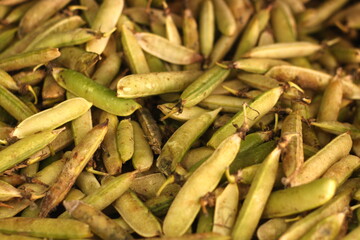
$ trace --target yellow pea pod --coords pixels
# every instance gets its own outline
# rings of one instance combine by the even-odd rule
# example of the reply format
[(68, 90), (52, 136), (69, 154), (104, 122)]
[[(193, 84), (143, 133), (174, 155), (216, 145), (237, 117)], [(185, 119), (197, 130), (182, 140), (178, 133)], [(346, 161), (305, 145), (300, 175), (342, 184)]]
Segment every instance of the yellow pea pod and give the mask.
[[(62, 125), (67, 122), (75, 119), (83, 114), (90, 109), (92, 105), (91, 103), (82, 98), (72, 98), (61, 103), (52, 108), (42, 111), (27, 118), (20, 123), (14, 130), (12, 135), (18, 138), (23, 138), (32, 134), (43, 131), (53, 129)], [(37, 123), (41, 122), (41, 124)]]

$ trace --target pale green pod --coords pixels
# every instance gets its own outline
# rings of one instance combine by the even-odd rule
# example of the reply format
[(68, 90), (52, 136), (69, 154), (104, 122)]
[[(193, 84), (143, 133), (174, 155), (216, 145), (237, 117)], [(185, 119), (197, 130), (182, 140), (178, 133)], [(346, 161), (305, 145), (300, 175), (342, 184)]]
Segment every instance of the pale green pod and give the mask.
[(330, 49), (331, 52), (340, 63), (359, 63), (360, 61), (360, 56), (359, 58), (360, 50), (359, 48), (342, 47), (340, 46), (335, 46), (331, 48)]
[(99, 8), (98, 2), (97, 4), (96, 0), (80, 0), (80, 3), (81, 5), (86, 7), (87, 8), (85, 12), (84, 10), (84, 16), (87, 22), (91, 27), (96, 15), (97, 12)]
[(8, 73), (1, 69), (0, 70), (0, 85), (1, 85), (7, 89), (13, 91), (18, 91), (19, 89), (19, 87), (16, 82)]
[[(283, 92), (283, 90), (281, 87), (277, 87), (270, 90), (264, 93), (258, 97), (246, 108), (247, 122), (248, 126), (250, 127), (255, 124), (258, 120), (272, 109), (275, 105)], [(236, 128), (232, 125), (234, 123), (240, 126), (244, 123), (244, 111), (239, 111), (228, 123), (216, 131), (208, 142), (207, 145), (214, 148), (218, 146), (221, 142), (223, 140), (230, 135), (236, 131)]]
[(202, 3), (200, 12), (199, 23), (199, 32), (200, 46), (200, 50), (204, 57), (207, 58), (210, 54), (212, 50), (214, 42), (215, 34), (215, 15), (213, 2), (211, 0), (207, 0)]
[[(151, 73), (152, 72), (164, 72), (168, 71), (168, 69), (165, 63), (161, 60), (155, 56), (152, 55), (146, 52), (144, 52), (146, 60), (148, 64)], [(184, 65), (187, 66), (189, 65)], [(190, 69), (185, 69), (188, 70)]]
[(75, 182), (77, 186), (81, 191), (87, 195), (89, 195), (95, 191), (96, 189), (100, 188), (100, 184), (94, 174), (86, 171), (83, 171), (78, 177)]
[(165, 21), (166, 37), (169, 41), (175, 44), (180, 45), (182, 44), (181, 36), (180, 35), (176, 25), (171, 15), (170, 14), (170, 10), (166, 4), (164, 4), (165, 6)]
[(256, 47), (245, 53), (242, 57), (257, 58), (265, 58), (282, 59), (300, 57), (305, 57), (315, 53), (323, 47), (317, 44), (306, 42), (292, 42), (290, 43), (278, 43)]
[(346, 214), (342, 212), (327, 217), (318, 223), (312, 228), (310, 229), (308, 233), (303, 236), (300, 240), (314, 240), (318, 239), (329, 240), (333, 240), (337, 238), (340, 232), (343, 227), (343, 224), (345, 220)]
[(127, 116), (133, 113), (137, 109), (141, 107), (141, 105), (130, 99), (121, 99), (116, 97), (113, 91), (93, 81), (89, 78), (78, 72), (71, 70), (58, 68), (54, 68), (52, 73), (57, 83), (72, 93), (80, 97), (82, 97), (91, 102), (97, 107), (112, 114), (120, 116)]
[(308, 183), (318, 178), (325, 173), (330, 166), (341, 159), (341, 158), (345, 156), (350, 152), (352, 145), (352, 141), (350, 135), (347, 133), (343, 133), (345, 134), (340, 135), (334, 139), (318, 152), (313, 156), (306, 161), (295, 176), (290, 180), (290, 186), (297, 186), (303, 184)]
[(337, 184), (337, 186), (339, 186), (345, 182), (352, 174), (355, 171), (360, 167), (360, 158), (356, 156), (352, 155), (347, 155), (349, 156), (344, 157), (337, 162), (332, 165), (324, 174), (321, 178), (327, 178), (335, 180)]
[(58, 32), (52, 33), (47, 36), (41, 40), (37, 43), (35, 49), (52, 48), (57, 47), (57, 48), (70, 46), (79, 45), (90, 41), (91, 40), (96, 39), (102, 37), (102, 33), (93, 30), (88, 28), (76, 28), (78, 29), (71, 30), (64, 32)]
[(41, 218), (34, 218), (16, 217), (8, 218), (0, 219), (0, 232), (10, 234), (24, 234), (30, 236), (44, 238), (87, 238), (93, 236), (88, 225), (79, 221), (71, 219), (63, 219)]
[(268, 45), (270, 44), (274, 44), (275, 40), (274, 39), (273, 33), (268, 29), (267, 29), (261, 33), (259, 37), (258, 46)]
[(62, 19), (49, 27), (36, 36), (31, 42), (24, 50), (24, 52), (27, 52), (36, 48), (37, 48), (37, 44), (43, 40), (45, 38), (49, 36), (53, 33), (63, 32), (72, 30), (80, 27), (85, 24), (84, 20), (79, 16), (74, 15), (76, 16), (71, 16), (67, 18)]
[(65, 93), (65, 89), (64, 89), (58, 85), (51, 75), (47, 75), (44, 80), (42, 91), (42, 94), (41, 94), (43, 101), (43, 105), (47, 105), (48, 102), (57, 101), (55, 102), (59, 101), (64, 98)]
[(121, 197), (116, 200), (113, 205), (115, 209), (119, 212), (121, 216), (125, 221), (136, 233), (144, 237), (153, 237), (161, 234), (161, 226), (159, 222), (156, 218), (136, 195), (134, 192), (129, 191), (124, 193)]
[(276, 66), (270, 69), (266, 74), (266, 76), (271, 77), (279, 81), (283, 82), (287, 82), (291, 81), (299, 85), (301, 88), (317, 90), (323, 90), (329, 83), (332, 77), (331, 75), (318, 71), (306, 68), (294, 66), (287, 66), (283, 65), (281, 66)]
[(272, 10), (271, 17), (271, 22), (274, 33), (275, 39), (276, 37), (277, 42), (295, 42), (297, 39), (297, 34), (296, 23), (293, 15), (290, 9), (291, 5), (286, 3), (287, 2), (278, 1)]
[(253, 16), (249, 23), (248, 23), (240, 40), (237, 48), (233, 57), (233, 60), (238, 60), (241, 56), (252, 48), (255, 47), (258, 41), (259, 36), (266, 26), (269, 20), (270, 16), (270, 12), (271, 8), (265, 8), (267, 9), (260, 10), (257, 14)]
[(157, 157), (156, 165), (160, 171), (166, 175), (170, 175), (173, 171), (174, 172), (177, 166), (181, 161), (186, 153), (194, 142), (202, 135), (213, 122), (221, 109), (217, 109), (210, 112), (202, 113), (199, 117), (195, 118), (189, 120), (176, 130), (173, 134), (164, 145), (158, 158)]
[(232, 79), (234, 80), (229, 80), (225, 81), (213, 90), (211, 94), (217, 94), (228, 95), (231, 93), (225, 88), (229, 88), (231, 89), (239, 92), (242, 90), (247, 88), (248, 86), (240, 81), (236, 80), (238, 79)]
[(276, 173), (278, 169), (279, 161), (281, 150), (279, 147), (276, 147), (266, 158), (263, 162), (260, 167), (256, 172), (255, 176), (251, 184), (249, 191), (246, 196), (243, 204), (239, 212), (234, 226), (231, 235), (233, 239), (237, 239), (250, 240), (252, 237), (255, 231), (264, 209), (274, 184), (275, 183)]
[(264, 223), (257, 229), (257, 233), (256, 234), (259, 240), (277, 240), (283, 232), (285, 232), (288, 227), (289, 227), (290, 223), (286, 222), (286, 219), (280, 218), (273, 218)]
[(319, 128), (325, 132), (333, 134), (338, 135), (342, 134), (346, 132), (349, 132), (353, 140), (358, 140), (360, 137), (360, 129), (351, 124), (347, 123), (344, 123), (336, 121), (317, 121), (319, 122), (314, 122), (310, 124), (312, 125)]
[(132, 72), (137, 74), (150, 72), (150, 70), (145, 57), (144, 53), (141, 48), (134, 34), (129, 28), (129, 27), (124, 24), (123, 24), (121, 28), (121, 41), (123, 46), (124, 54), (127, 59), (130, 68)]
[(197, 104), (201, 107), (203, 107), (209, 109), (214, 110), (221, 107), (221, 111), (224, 112), (236, 113), (241, 110), (242, 110), (244, 104), (248, 104), (251, 100), (246, 98), (241, 98), (230, 96), (218, 95), (212, 94), (203, 100), (199, 103)]
[(40, 240), (44, 238), (38, 238), (26, 236), (18, 235), (14, 234), (8, 235), (9, 234), (4, 234), (0, 233), (0, 238), (3, 240)]
[(292, 224), (286, 232), (282, 234), (279, 240), (296, 240), (305, 234), (317, 223), (323, 219), (331, 215), (342, 212), (348, 207), (353, 194), (358, 188), (360, 181), (357, 177), (349, 180), (342, 185), (339, 189), (337, 194), (327, 203), (321, 207), (313, 211), (307, 215), (303, 218)]
[(267, 90), (278, 87), (280, 85), (278, 81), (276, 79), (269, 77), (265, 75), (249, 73), (239, 73), (238, 75), (237, 73), (237, 78), (242, 82), (249, 86), (263, 91), (267, 91)]
[(237, 183), (229, 183), (225, 188), (223, 192), (216, 198), (216, 203), (215, 207), (214, 220), (212, 231), (218, 233), (222, 235), (227, 236), (231, 234), (231, 230), (236, 219), (236, 215), (238, 211), (239, 199), (239, 191)]
[(101, 145), (103, 151), (102, 155), (102, 159), (106, 170), (110, 175), (116, 175), (120, 173), (122, 169), (122, 159), (120, 158), (120, 154), (118, 153), (117, 144), (117, 140), (116, 135), (117, 127), (119, 122), (117, 116), (108, 113), (103, 111), (100, 115), (99, 121), (101, 122), (108, 121), (108, 130)]
[(6, 48), (9, 44), (13, 42), (13, 40), (16, 35), (18, 28), (10, 28), (10, 29), (3, 31), (0, 34), (0, 52), (1, 52), (6, 49)]
[[(23, 138), (38, 132), (55, 129), (55, 128), (60, 126), (69, 121), (73, 120), (88, 111), (92, 105), (91, 103), (82, 98), (72, 98), (61, 103), (52, 108), (42, 111), (27, 118), (20, 123), (14, 130), (12, 135), (18, 138)], [(37, 123), (41, 122), (41, 124)]]
[(11, 206), (10, 208), (6, 208), (2, 207), (0, 210), (0, 219), (9, 218), (9, 217), (13, 217), (29, 206), (31, 203), (31, 201), (27, 199), (23, 198), (24, 199), (17, 199), (11, 200), (6, 203), (7, 205)]
[(22, 197), (21, 192), (10, 184), (6, 182), (2, 181), (0, 181), (0, 201), (7, 201), (12, 199), (13, 198), (18, 198)]
[[(183, 28), (183, 38), (184, 46), (191, 49), (195, 50), (196, 52), (200, 52), (200, 44), (198, 26), (197, 22), (190, 9), (185, 9), (184, 12), (182, 30)], [(193, 64), (184, 66), (184, 70), (198, 70), (202, 67), (200, 63), (195, 63)]]
[(200, 148), (195, 148), (191, 149), (186, 153), (181, 162), (181, 164), (186, 170), (190, 171), (190, 168), (191, 170), (193, 166), (199, 162), (203, 162), (209, 157), (210, 157), (214, 150), (212, 148), (206, 147), (198, 147)]
[(234, 34), (236, 30), (236, 22), (235, 18), (232, 13), (231, 10), (228, 5), (227, 5), (225, 0), (213, 0), (215, 14), (217, 26), (220, 32), (225, 35), (230, 36)]
[(24, 68), (46, 63), (60, 56), (60, 51), (56, 48), (47, 48), (49, 49), (44, 49), (32, 51), (27, 53), (19, 54), (15, 55), (11, 57), (4, 58), (0, 60), (0, 68), (5, 71), (11, 71), (18, 70)]
[[(141, 196), (147, 198), (145, 199), (150, 199), (156, 197), (157, 192), (166, 180), (165, 176), (161, 173), (151, 173), (143, 176), (139, 176), (135, 178), (131, 184), (130, 189)], [(166, 192), (166, 187), (162, 193), (163, 194), (165, 190)]]
[[(186, 121), (197, 117), (206, 112), (208, 110), (195, 106), (191, 107), (183, 107), (181, 113), (177, 112), (168, 117), (178, 121)], [(164, 104), (158, 105), (157, 107), (164, 115), (168, 115), (175, 106), (176, 108), (176, 104), (174, 103), (166, 103)]]
[(37, 85), (41, 82), (42, 82), (46, 75), (46, 71), (42, 69), (36, 69), (38, 70), (30, 71), (23, 71), (13, 75), (12, 76), (15, 81), (20, 88), (26, 87), (26, 85), (30, 85), (33, 86)]
[(337, 186), (336, 180), (322, 178), (300, 186), (288, 188), (287, 189), (275, 191), (271, 193), (265, 207), (263, 214), (263, 218), (269, 218), (289, 216), (310, 210), (321, 206), (330, 200), (335, 194)]
[(208, 66), (213, 66), (217, 62), (221, 61), (230, 50), (234, 43), (238, 38), (238, 37), (244, 28), (253, 12), (253, 9), (250, 4), (249, 4), (247, 8), (246, 7), (242, 13), (243, 17), (241, 19), (237, 21), (237, 27), (236, 31), (232, 36), (228, 36), (222, 35), (216, 42), (210, 55), (209, 60)]
[(230, 67), (252, 73), (264, 74), (265, 73), (273, 67), (275, 66), (284, 65), (289, 65), (289, 63), (281, 60), (273, 59), (252, 58), (248, 58), (250, 59), (240, 59), (231, 63)]
[(202, 233), (188, 233), (184, 235), (177, 237), (168, 237), (164, 236), (157, 238), (151, 238), (151, 240), (200, 240), (198, 239), (207, 240), (231, 240), (231, 237), (229, 236), (222, 236), (216, 233), (206, 232)]
[(207, 193), (215, 189), (227, 167), (230, 165), (240, 148), (241, 138), (237, 133), (224, 140), (209, 158), (191, 175), (177, 194), (168, 211), (163, 224), (163, 229), (165, 236), (180, 236), (185, 233), (192, 223), (201, 207), (200, 202), (200, 197), (204, 196)]
[[(198, 218), (196, 228), (196, 233), (205, 233), (212, 232), (212, 230), (214, 222), (214, 208), (211, 208), (207, 209), (207, 213), (203, 212), (205, 211), (200, 211), (197, 217)], [(190, 227), (189, 230), (186, 232), (188, 233), (192, 230)]]
[(161, 59), (174, 64), (185, 65), (197, 62), (202, 60), (202, 56), (198, 53), (191, 49), (175, 44), (164, 38), (160, 36), (149, 33), (143, 32), (141, 33), (135, 33), (135, 36), (139, 44), (143, 50)]
[(120, 79), (117, 84), (117, 97), (126, 98), (132, 98), (149, 96), (154, 95), (174, 92), (178, 92), (182, 91), (199, 77), (203, 73), (200, 71), (179, 71), (175, 72), (156, 72), (152, 73), (136, 74), (128, 75)]
[(151, 149), (149, 144), (145, 138), (144, 132), (138, 123), (134, 121), (131, 121), (132, 127), (133, 127), (134, 141), (134, 152), (132, 158), (132, 163), (134, 168), (140, 171), (146, 171), (152, 166), (154, 158), (153, 153)]
[(118, 125), (116, 134), (117, 144), (117, 148), (120, 155), (120, 157), (123, 162), (124, 163), (132, 158), (134, 151), (134, 132), (132, 124), (130, 119), (125, 119), (120, 121)]
[[(104, 0), (98, 10), (94, 19), (91, 24), (91, 28), (97, 31), (106, 33), (110, 31), (115, 28), (118, 20), (122, 12), (124, 5), (124, 0)], [(94, 39), (90, 41), (86, 44), (86, 51), (93, 52), (100, 54), (103, 52), (109, 40), (110, 36), (106, 36), (99, 39)]]
[(76, 179), (80, 174), (83, 170), (90, 159), (93, 155), (96, 150), (100, 145), (108, 129), (107, 122), (98, 125), (94, 127), (72, 151), (60, 175), (56, 182), (52, 185), (44, 198), (41, 203), (39, 217), (46, 217), (52, 209), (58, 205), (64, 198), (74, 184)]
[[(19, 32), (20, 36), (24, 36), (30, 32), (38, 26), (44, 21), (51, 17), (53, 15), (58, 11), (67, 5), (70, 1), (71, 0), (54, 0), (52, 1), (42, 0), (40, 1), (39, 1), (30, 8), (25, 14), (21, 20), (20, 24), (19, 25)], [(41, 10), (39, 14), (39, 9), (41, 9)]]
[(72, 217), (82, 222), (86, 223), (95, 234), (105, 240), (117, 239), (122, 240), (129, 239), (130, 237), (122, 227), (99, 210), (93, 207), (78, 200), (66, 200), (63, 204)]
[[(91, 110), (91, 108), (90, 108), (81, 115), (75, 119), (71, 121), (71, 127), (75, 145), (78, 145), (86, 134), (93, 128)], [(66, 93), (68, 99), (76, 98), (77, 97), (69, 92)]]
[(183, 91), (180, 97), (182, 106), (185, 107), (190, 107), (194, 106), (210, 95), (213, 90), (219, 85), (228, 77), (230, 73), (230, 69), (225, 69), (221, 67), (216, 65), (206, 71), (202, 74)]
[(99, 64), (96, 69), (93, 75), (92, 74), (92, 79), (96, 82), (101, 84), (105, 86), (109, 86), (111, 82), (116, 76), (120, 69), (122, 62), (121, 58), (123, 53), (111, 52), (106, 58), (99, 62)]
[(4, 149), (0, 151), (0, 156), (1, 160), (0, 165), (0, 173), (12, 167), (21, 162), (35, 153), (46, 146), (53, 141), (64, 128), (57, 130), (49, 130), (42, 132), (34, 134), (18, 141)]
[(81, 190), (74, 188), (72, 188), (69, 192), (64, 199), (64, 202), (67, 201), (65, 202), (69, 201), (80, 200), (86, 196), (86, 194), (84, 194)]

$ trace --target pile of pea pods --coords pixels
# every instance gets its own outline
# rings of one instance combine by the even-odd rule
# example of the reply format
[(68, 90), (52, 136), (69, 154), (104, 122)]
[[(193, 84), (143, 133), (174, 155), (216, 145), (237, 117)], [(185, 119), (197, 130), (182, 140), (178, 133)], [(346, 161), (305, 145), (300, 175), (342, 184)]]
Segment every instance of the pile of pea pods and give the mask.
[(356, 240), (360, 238), (360, 3), (355, 0), (111, 0), (0, 0), (0, 240), (100, 239), (109, 240), (148, 239), (189, 240), (252, 240)]

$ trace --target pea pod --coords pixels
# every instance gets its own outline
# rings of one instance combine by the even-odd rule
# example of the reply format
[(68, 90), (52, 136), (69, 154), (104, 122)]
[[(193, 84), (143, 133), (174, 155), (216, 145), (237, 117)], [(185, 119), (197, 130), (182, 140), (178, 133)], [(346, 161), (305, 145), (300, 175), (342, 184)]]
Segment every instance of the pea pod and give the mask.
[(263, 218), (269, 218), (289, 216), (302, 212), (316, 208), (323, 205), (333, 197), (335, 193), (337, 185), (333, 179), (324, 179), (322, 178), (300, 186), (289, 188), (282, 190), (275, 191), (271, 193), (265, 207), (263, 214)]
[(215, 19), (214, 6), (211, 0), (207, 0), (202, 2), (200, 13), (199, 23), (199, 27), (200, 35), (199, 34), (200, 42), (200, 48), (201, 52), (204, 56), (206, 58), (209, 56), (212, 50), (214, 42), (215, 34)]
[(124, 163), (132, 158), (134, 151), (134, 134), (132, 125), (130, 119), (125, 119), (121, 121), (120, 121), (118, 126), (116, 135), (117, 139), (117, 146), (121, 159)]
[(236, 30), (236, 21), (228, 5), (227, 5), (225, 0), (213, 0), (215, 12), (216, 22), (219, 30), (225, 35), (226, 35), (230, 36), (234, 34)]
[(281, 148), (278, 146), (269, 154), (256, 172), (255, 176), (250, 187), (250, 189), (245, 198), (245, 200), (239, 212), (234, 226), (231, 235), (233, 239), (251, 239), (265, 207), (266, 202), (269, 197), (275, 181), (276, 173), (278, 168), (279, 160), (281, 152)]
[(131, 122), (132, 126), (134, 135), (134, 152), (132, 158), (132, 163), (134, 168), (140, 171), (145, 171), (149, 170), (153, 163), (153, 153), (149, 144), (145, 138), (145, 135), (141, 127), (138, 122), (132, 121)]
[(120, 116), (126, 116), (131, 114), (137, 109), (141, 107), (140, 105), (133, 100), (129, 99), (129, 100), (117, 98), (116, 99), (115, 92), (95, 82), (78, 72), (71, 70), (66, 69), (54, 68), (53, 73), (54, 79), (63, 87), (77, 96), (82, 97), (92, 103), (97, 107), (112, 114)]
[(212, 123), (215, 119), (220, 110), (220, 108), (211, 112), (207, 112), (203, 114), (196, 118), (192, 119), (188, 121), (179, 128), (170, 138), (165, 144), (156, 162), (156, 164), (160, 171), (169, 176), (175, 169), (180, 162), (189, 148), (190, 148), (194, 141), (200, 137)]
[[(72, 120), (78, 117), (87, 111), (87, 110), (93, 105), (82, 98), (74, 98), (63, 102), (56, 106), (52, 108), (42, 111), (27, 118), (18, 125), (14, 130), (15, 131), (11, 134), (19, 138), (23, 138), (32, 134), (42, 131), (46, 130), (53, 129), (62, 125), (67, 122)], [(41, 124), (37, 123), (41, 122)]]
[[(250, 127), (257, 122), (256, 121), (266, 114), (266, 113), (272, 109), (277, 102), (283, 91), (282, 87), (278, 87), (270, 90), (264, 93), (254, 100), (249, 106), (246, 110), (247, 114), (249, 128)], [(207, 145), (214, 148), (218, 146), (222, 140), (236, 131), (236, 130), (233, 124), (237, 124), (239, 126), (243, 125), (244, 117), (244, 111), (239, 111), (228, 123), (215, 132), (211, 138), (208, 142)]]
[(241, 137), (235, 134), (224, 140), (210, 157), (190, 176), (173, 201), (164, 220), (163, 227), (163, 231), (166, 236), (180, 236), (185, 233), (192, 223), (201, 207), (200, 202), (200, 197), (204, 196), (207, 192), (212, 191), (217, 185), (226, 169), (234, 159), (240, 147)]

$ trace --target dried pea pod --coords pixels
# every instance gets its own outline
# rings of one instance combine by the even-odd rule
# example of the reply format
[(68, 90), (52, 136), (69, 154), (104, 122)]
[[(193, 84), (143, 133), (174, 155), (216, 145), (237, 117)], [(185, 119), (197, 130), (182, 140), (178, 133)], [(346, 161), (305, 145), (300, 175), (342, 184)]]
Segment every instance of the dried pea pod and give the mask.
[(46, 238), (87, 238), (93, 236), (88, 225), (73, 219), (61, 219), (39, 218), (12, 217), (14, 218), (8, 218), (0, 219), (0, 232), (10, 234), (22, 234), (35, 237)]
[(71, 201), (64, 201), (64, 205), (66, 209), (71, 215), (72, 217), (89, 225), (92, 232), (93, 232), (98, 236), (105, 240), (118, 239), (120, 240), (125, 239), (132, 239), (116, 222), (105, 215), (99, 210), (92, 207), (77, 200), (73, 200)]

